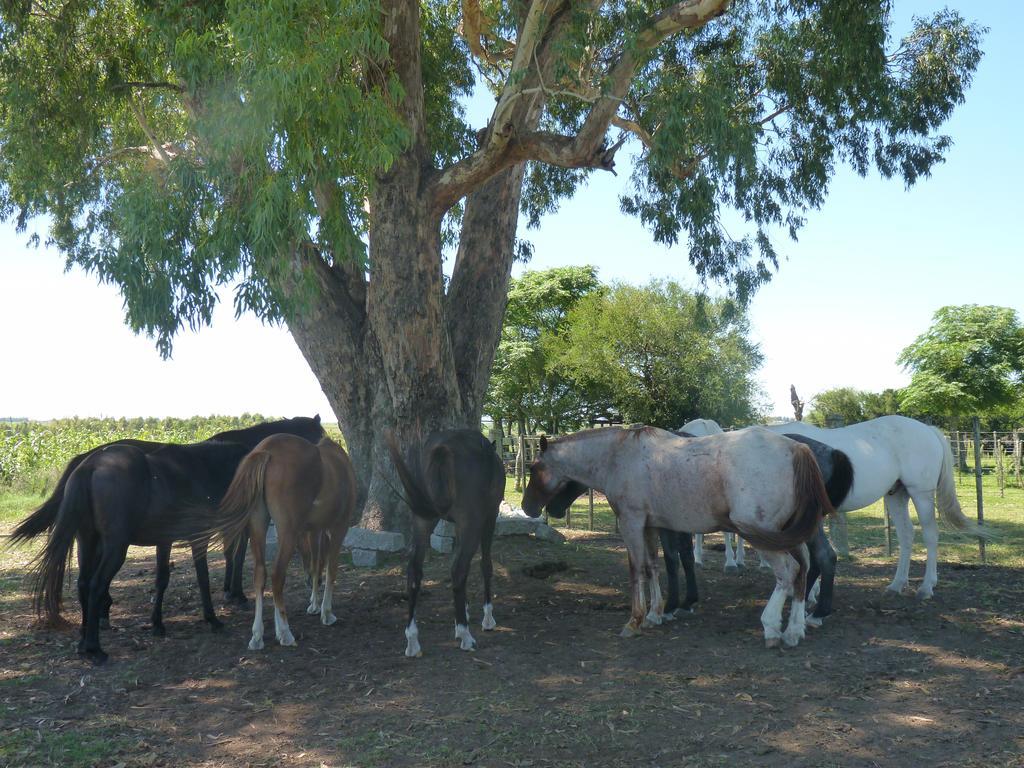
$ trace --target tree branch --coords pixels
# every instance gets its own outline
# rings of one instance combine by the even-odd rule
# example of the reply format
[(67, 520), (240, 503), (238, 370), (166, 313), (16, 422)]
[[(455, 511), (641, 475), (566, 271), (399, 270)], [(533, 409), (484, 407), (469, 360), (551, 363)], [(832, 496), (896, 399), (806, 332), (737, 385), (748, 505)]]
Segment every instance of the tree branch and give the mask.
[(602, 90), (593, 101), (593, 106), (575, 138), (549, 133), (536, 133), (518, 136), (513, 118), (515, 102), (525, 96), (543, 94), (543, 86), (527, 89), (525, 75), (543, 38), (543, 23), (560, 5), (563, 0), (533, 0), (528, 11), (508, 80), (489, 124), (487, 137), (480, 149), (436, 175), (428, 184), (428, 194), (432, 196), (435, 213), (443, 213), (462, 197), (495, 173), (513, 163), (528, 160), (550, 163), (564, 167), (583, 167), (610, 170), (614, 169), (614, 155), (622, 140), (609, 148), (605, 148), (605, 137), (637, 71), (648, 53), (670, 36), (686, 29), (697, 29), (726, 12), (732, 0), (684, 0), (651, 17), (621, 54), (609, 71)]
[(172, 159), (165, 149), (163, 144), (158, 142), (148, 123), (144, 113), (133, 97), (129, 96), (128, 101), (139, 125), (149, 141), (155, 155), (167, 166)]

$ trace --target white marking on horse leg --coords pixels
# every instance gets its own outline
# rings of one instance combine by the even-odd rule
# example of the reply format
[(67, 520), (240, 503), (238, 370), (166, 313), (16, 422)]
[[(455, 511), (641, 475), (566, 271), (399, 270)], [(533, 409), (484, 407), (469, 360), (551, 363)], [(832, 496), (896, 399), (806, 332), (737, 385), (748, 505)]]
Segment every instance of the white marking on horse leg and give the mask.
[(280, 645), (285, 646), (296, 646), (297, 644), (288, 624), (286, 617), (281, 614), (275, 603), (274, 612), (275, 626), (277, 639)]
[(805, 601), (794, 596), (791, 606), (790, 614), (786, 629), (783, 635), (783, 642), (788, 647), (796, 647), (805, 636), (806, 619), (805, 612)]
[(319, 612), (320, 608), (318, 603), (317, 592), (317, 585), (315, 579), (312, 585), (309, 603), (307, 607), (307, 614), (313, 615)]
[(819, 577), (813, 585), (807, 599), (807, 603), (809, 611), (814, 606), (816, 606), (820, 592), (821, 586), (821, 578)]
[(822, 626), (823, 622), (823, 617), (815, 617), (811, 611), (807, 610), (805, 606), (806, 613), (805, 622), (807, 627), (818, 628)]
[(407, 640), (407, 644), (405, 652), (405, 656), (410, 658), (423, 656), (420, 644), (418, 640), (418, 629), (414, 618), (409, 624), (405, 630), (405, 636)]
[(252, 629), (251, 639), (248, 646), (250, 650), (260, 650), (264, 648), (263, 635), (263, 596), (261, 592), (255, 595), (255, 614)]
[(922, 530), (922, 536), (926, 546), (927, 554), (925, 575), (921, 585), (917, 592), (917, 597), (921, 599), (930, 599), (933, 595), (933, 591), (938, 579), (937, 570), (937, 554), (939, 533), (935, 513), (933, 493), (918, 494), (912, 496)]
[(493, 605), (490, 603), (485, 603), (483, 607), (483, 616), (481, 624), (483, 631), (490, 631), (496, 628), (497, 624), (493, 616)]
[(660, 583), (657, 578), (651, 577), (649, 585), (651, 600), (650, 608), (646, 615), (643, 625), (645, 627), (656, 626), (662, 624), (665, 616), (662, 612), (662, 596), (660, 588)]
[(737, 570), (737, 565), (735, 555), (733, 549), (733, 539), (734, 535), (730, 533), (723, 533), (724, 543), (725, 560), (724, 569), (726, 571)]
[(772, 567), (770, 561), (766, 560), (761, 552), (758, 552), (760, 562), (759, 567), (763, 569), (771, 569)]
[(460, 649), (464, 651), (475, 651), (476, 647), (476, 642), (470, 632), (467, 624), (455, 624), (455, 639), (460, 640)]
[(777, 584), (761, 615), (761, 621), (764, 631), (766, 647), (771, 648), (779, 646), (782, 635), (782, 609), (786, 598), (785, 591)]
[(737, 568), (745, 568), (745, 550), (744, 541), (740, 536), (736, 535), (734, 536), (735, 544), (735, 561)]
[(321, 623), (326, 626), (331, 626), (337, 621), (337, 617), (333, 614), (332, 607), (333, 609), (332, 584), (330, 580), (325, 579), (324, 586), (323, 597), (321, 605)]
[(913, 545), (914, 531), (908, 508), (909, 497), (905, 491), (901, 489), (894, 494), (884, 497), (884, 505), (896, 530), (899, 547), (899, 560), (894, 579), (886, 589), (900, 595), (907, 586)]
[(704, 538), (703, 534), (698, 533), (694, 535), (693, 553), (694, 555), (694, 564), (699, 567), (703, 567), (703, 553), (704, 549), (703, 544)]

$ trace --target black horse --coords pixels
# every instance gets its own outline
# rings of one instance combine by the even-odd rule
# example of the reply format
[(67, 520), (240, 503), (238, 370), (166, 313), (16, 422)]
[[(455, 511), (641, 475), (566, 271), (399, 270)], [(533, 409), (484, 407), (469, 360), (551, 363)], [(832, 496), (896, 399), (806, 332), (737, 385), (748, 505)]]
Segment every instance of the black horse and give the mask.
[[(692, 534), (664, 529), (659, 529), (668, 582), (668, 595), (664, 612), (670, 615), (679, 610), (690, 611), (699, 598), (695, 574)], [(816, 580), (821, 577), (821, 588), (811, 617), (816, 625), (831, 613), (837, 557), (821, 523), (815, 536), (808, 544), (810, 564), (807, 580), (807, 595), (809, 596)], [(821, 472), (829, 499), (835, 509), (845, 498), (853, 485), (853, 468), (846, 454), (811, 438), (794, 434), (784, 435), (810, 447)], [(681, 604), (679, 600), (678, 567), (682, 562), (686, 583), (686, 596)], [(675, 431), (681, 437), (695, 437), (683, 431)]]
[[(20, 543), (52, 530), (56, 526), (65, 497), (68, 482), (80, 466), (92, 457), (115, 447), (132, 449), (137, 454), (147, 455), (163, 452), (165, 460), (170, 454), (167, 449), (177, 447), (172, 444), (133, 440), (125, 440), (110, 443), (74, 457), (68, 464), (53, 493), (43, 504), (16, 527), (10, 538), (12, 543)], [(295, 434), (316, 443), (324, 433), (318, 415), (312, 418), (299, 417), (260, 424), (246, 429), (221, 432), (204, 442), (221, 444), (228, 440), (248, 451), (268, 435), (279, 433)], [(162, 613), (162, 599), (169, 577), (169, 563), (172, 541), (164, 538), (157, 542), (157, 598), (153, 613), (153, 629), (156, 634), (163, 634)], [(204, 615), (215, 628), (218, 624), (209, 600), (208, 571), (205, 543), (193, 544), (193, 558), (204, 604)], [(234, 547), (234, 558), (228, 558), (226, 578), (235, 581), (237, 592), (244, 601), (241, 591), (241, 562), (245, 554), (245, 541)], [(106, 624), (111, 603), (109, 591), (105, 591), (99, 600), (98, 620), (101, 625)], [(59, 616), (60, 596), (55, 602), (46, 600), (48, 620), (55, 621)], [(179, 500), (181, 504), (190, 504), (193, 500), (185, 498)], [(98, 551), (89, 557), (99, 557)]]
[(415, 611), (423, 573), (423, 565), (431, 533), (440, 518), (455, 523), (456, 539), (451, 571), (456, 623), (455, 636), (462, 650), (474, 650), (475, 642), (469, 630), (469, 617), (466, 605), (466, 583), (472, 559), (479, 546), (484, 587), (484, 602), (482, 628), (487, 632), (496, 626), (493, 616), (491, 586), (492, 574), (491, 545), (505, 485), (504, 467), (492, 444), (478, 430), (460, 429), (430, 433), (422, 446), (411, 451), (406, 463), (392, 435), (388, 436), (389, 449), (412, 512), (413, 540), (407, 575), (409, 602), (405, 656), (421, 656)]

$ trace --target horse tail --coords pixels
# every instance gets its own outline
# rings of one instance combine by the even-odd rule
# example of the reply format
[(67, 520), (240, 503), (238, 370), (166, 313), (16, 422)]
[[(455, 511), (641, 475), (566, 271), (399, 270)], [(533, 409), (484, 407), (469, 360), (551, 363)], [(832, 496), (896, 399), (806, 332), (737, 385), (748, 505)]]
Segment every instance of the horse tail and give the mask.
[(838, 509), (851, 490), (854, 480), (854, 468), (847, 454), (837, 449), (833, 449), (831, 454), (832, 464), (832, 472), (825, 486), (827, 495), (833, 508)]
[(73, 473), (62, 488), (59, 509), (46, 545), (33, 561), (32, 568), (34, 575), (34, 605), (37, 615), (46, 614), (47, 622), (59, 623), (62, 604), (64, 578), (68, 568), (76, 535), (85, 516), (91, 513), (91, 488), (92, 468)]
[(734, 523), (739, 534), (756, 548), (772, 551), (789, 551), (810, 540), (816, 534), (821, 518), (835, 511), (829, 499), (818, 465), (810, 448), (802, 443), (795, 443), (793, 457), (794, 513), (780, 530), (774, 531)]
[(413, 472), (403, 459), (395, 436), (389, 432), (385, 437), (392, 460), (406, 494), (406, 502), (412, 512), (421, 518), (433, 519), (438, 516), (435, 503), (431, 498), (431, 494), (421, 481)]
[(13, 546), (24, 543), (50, 530), (56, 523), (67, 483), (73, 471), (88, 457), (90, 453), (83, 453), (72, 458), (69, 462), (55, 487), (53, 492), (46, 501), (17, 525), (9, 535), (9, 545)]
[(942, 461), (936, 491), (937, 508), (943, 520), (957, 530), (982, 539), (989, 539), (993, 537), (993, 531), (978, 524), (966, 516), (963, 512), (956, 493), (953, 471), (953, 458), (950, 443), (944, 434), (938, 428), (932, 428), (942, 447)]
[(217, 513), (218, 523), (217, 527), (226, 547), (233, 544), (248, 526), (253, 508), (264, 497), (266, 468), (272, 457), (271, 453), (264, 451), (255, 451), (248, 454), (239, 465), (234, 477), (218, 507)]

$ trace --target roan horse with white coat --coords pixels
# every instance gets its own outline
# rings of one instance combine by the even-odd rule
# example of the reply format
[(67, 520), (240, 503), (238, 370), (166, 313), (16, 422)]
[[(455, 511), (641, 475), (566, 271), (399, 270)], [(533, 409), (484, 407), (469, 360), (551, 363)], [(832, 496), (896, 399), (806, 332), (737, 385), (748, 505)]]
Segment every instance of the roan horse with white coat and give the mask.
[[(641, 627), (663, 622), (657, 560), (658, 528), (692, 532), (728, 531), (739, 533), (765, 554), (776, 576), (776, 586), (761, 617), (767, 646), (796, 646), (805, 635), (805, 595), (809, 556), (805, 544), (815, 533), (823, 516), (833, 512), (822, 478), (809, 447), (762, 429), (687, 439), (653, 427), (592, 429), (551, 441), (541, 438), (541, 452), (532, 465), (522, 504), (525, 513), (536, 518), (547, 504), (560, 504), (582, 485), (603, 492), (615, 512), (629, 557), (632, 597), (631, 617), (621, 633), (628, 637), (639, 633)], [(787, 596), (793, 600), (787, 629), (782, 632), (782, 613)], [(649, 610), (644, 596), (645, 583), (650, 587), (651, 601)]]

